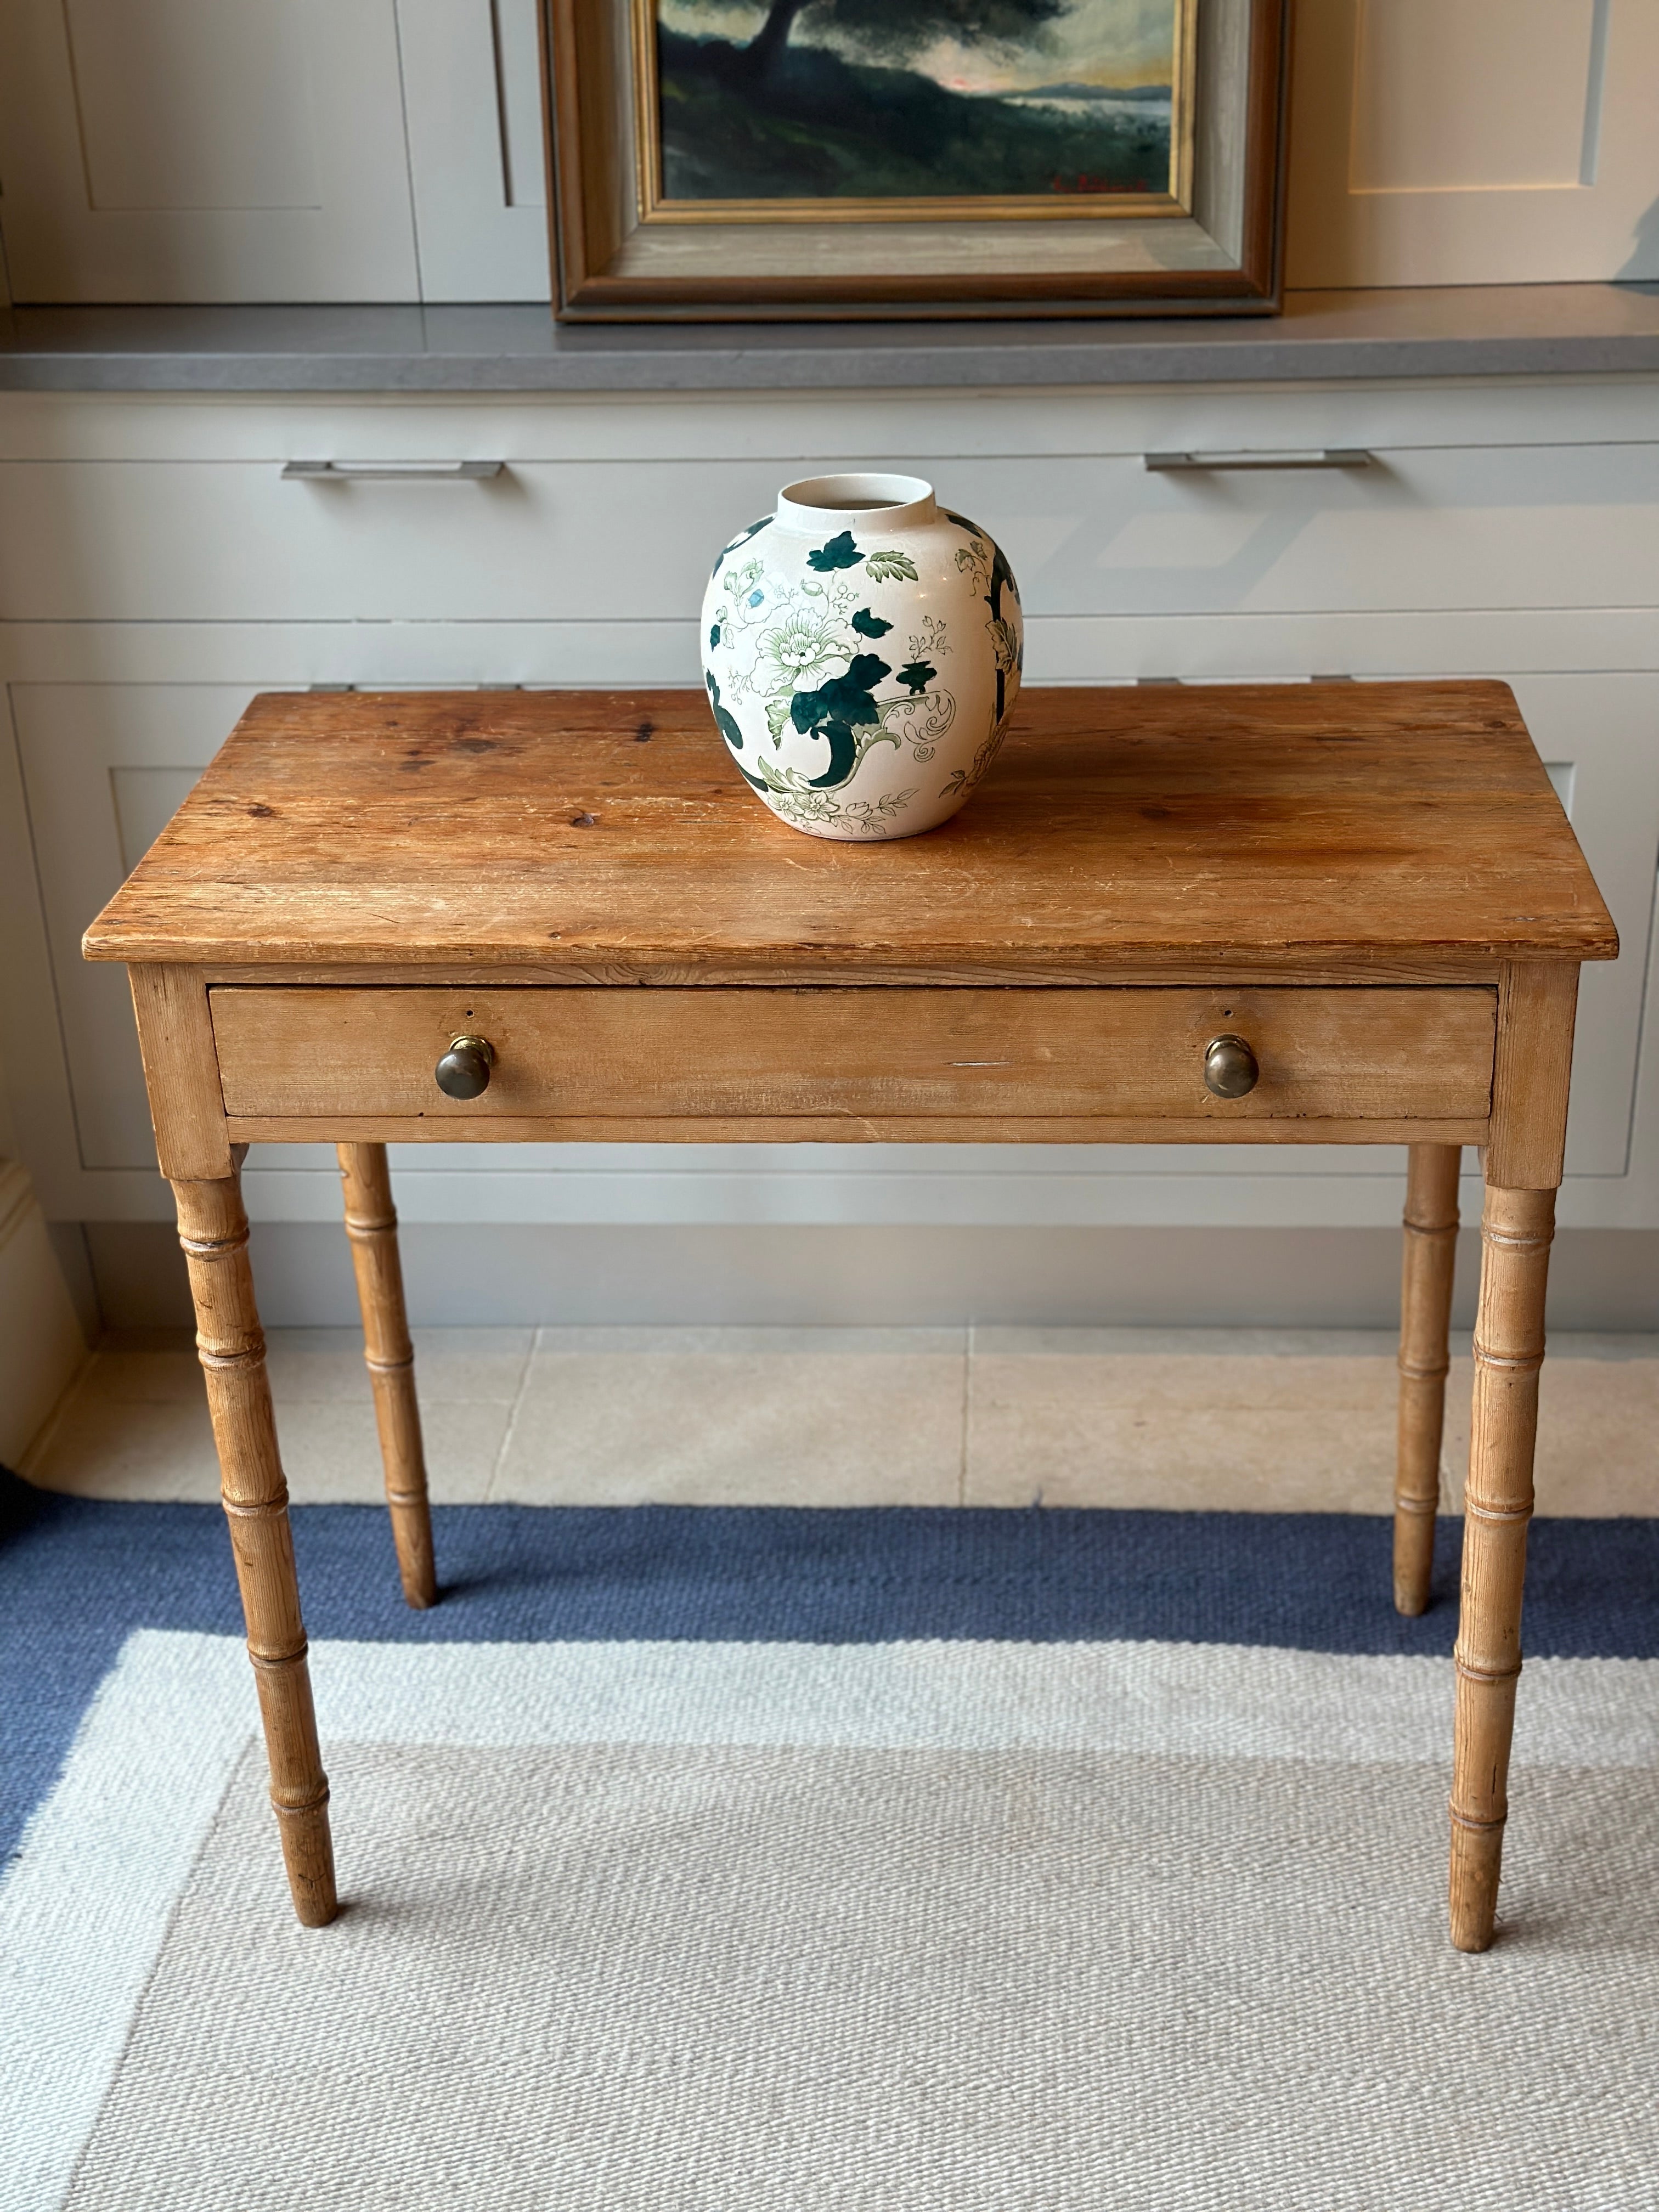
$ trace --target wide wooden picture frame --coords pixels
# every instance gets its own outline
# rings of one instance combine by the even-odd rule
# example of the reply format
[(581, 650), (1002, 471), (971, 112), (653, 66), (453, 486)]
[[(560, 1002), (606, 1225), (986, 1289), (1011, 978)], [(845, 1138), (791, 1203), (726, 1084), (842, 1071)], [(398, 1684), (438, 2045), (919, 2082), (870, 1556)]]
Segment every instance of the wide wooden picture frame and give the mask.
[(675, 199), (667, 191), (652, 121), (657, 111), (655, 0), (542, 0), (556, 310), (566, 322), (1009, 317), (1276, 312), (1288, 0), (1176, 0), (1177, 53), (1167, 190), (1066, 198), (948, 198), (926, 201)]

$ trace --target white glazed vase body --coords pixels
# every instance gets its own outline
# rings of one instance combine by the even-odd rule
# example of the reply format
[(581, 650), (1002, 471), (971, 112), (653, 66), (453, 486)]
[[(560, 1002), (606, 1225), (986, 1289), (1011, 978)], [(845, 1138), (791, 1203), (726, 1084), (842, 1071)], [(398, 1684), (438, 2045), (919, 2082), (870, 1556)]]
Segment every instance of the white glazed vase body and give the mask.
[(1024, 640), (1019, 595), (1005, 556), (983, 529), (936, 506), (931, 486), (914, 477), (866, 475), (815, 478), (785, 487), (774, 514), (752, 525), (721, 552), (702, 611), (705, 682), (718, 727), (736, 768), (780, 819), (811, 836), (860, 842), (907, 836), (935, 828), (962, 807), (996, 754), (1020, 686)]

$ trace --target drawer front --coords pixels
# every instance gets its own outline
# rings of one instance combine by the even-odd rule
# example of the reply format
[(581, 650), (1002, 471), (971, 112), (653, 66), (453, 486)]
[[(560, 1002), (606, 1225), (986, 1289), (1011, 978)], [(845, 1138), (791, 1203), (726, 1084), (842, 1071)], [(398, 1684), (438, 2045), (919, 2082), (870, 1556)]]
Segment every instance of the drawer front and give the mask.
[[(295, 988), (219, 987), (210, 994), (224, 1103), (232, 1121), (392, 1118), (422, 1123), (409, 1134), (438, 1137), (493, 1121), (864, 1121), (887, 1126), (901, 1116), (995, 1122), (1163, 1118), (1245, 1127), (1270, 1121), (1484, 1119), (1489, 1110), (1496, 994), (1486, 988), (1032, 989)], [(436, 1088), (434, 1063), (460, 1033), (487, 1037), (495, 1054), (491, 1081), (479, 1099), (457, 1103)], [(1207, 1043), (1224, 1031), (1244, 1036), (1261, 1066), (1256, 1088), (1237, 1101), (1212, 1097), (1202, 1074)]]
[[(278, 461), (12, 463), (0, 512), (0, 599), (12, 621), (428, 622), (692, 622), (714, 551), (729, 533), (772, 508), (780, 482), (848, 466), (915, 466), (914, 453), (804, 449), (794, 464), (741, 456), (649, 461), (515, 459), (489, 482), (283, 481)], [(927, 469), (946, 504), (981, 520), (1006, 547), (1030, 618), (1214, 613), (1260, 615), (1651, 605), (1659, 556), (1659, 442), (1531, 447), (1522, 467), (1504, 449), (1381, 449), (1367, 470), (1170, 474), (1147, 471), (1139, 452), (939, 456)]]

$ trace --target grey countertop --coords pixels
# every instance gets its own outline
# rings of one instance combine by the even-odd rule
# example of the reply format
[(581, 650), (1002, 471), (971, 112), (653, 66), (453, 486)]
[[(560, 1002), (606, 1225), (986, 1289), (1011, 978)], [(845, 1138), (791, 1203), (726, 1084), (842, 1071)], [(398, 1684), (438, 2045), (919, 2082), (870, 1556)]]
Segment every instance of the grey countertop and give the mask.
[(545, 306), (259, 306), (25, 307), (0, 310), (0, 389), (76, 392), (529, 393), (1000, 387), (1659, 372), (1659, 285), (1578, 284), (1291, 293), (1281, 317), (908, 324), (557, 325)]

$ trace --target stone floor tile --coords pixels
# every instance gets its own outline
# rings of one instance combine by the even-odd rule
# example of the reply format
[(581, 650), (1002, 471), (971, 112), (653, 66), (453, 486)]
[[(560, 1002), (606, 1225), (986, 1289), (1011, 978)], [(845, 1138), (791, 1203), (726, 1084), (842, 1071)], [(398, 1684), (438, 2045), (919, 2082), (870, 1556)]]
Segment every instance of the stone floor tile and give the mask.
[[(82, 1495), (123, 1498), (215, 1499), (219, 1475), (202, 1375), (193, 1350), (166, 1343), (144, 1350), (120, 1340), (98, 1352), (25, 1471), (40, 1486)], [(295, 1502), (380, 1502), (383, 1486), (371, 1388), (356, 1330), (275, 1330), (269, 1334), (270, 1368), (284, 1468)], [(437, 1503), (478, 1502), (489, 1486), (535, 1334), (526, 1329), (416, 1331), (416, 1372), (432, 1495)]]
[[(373, 1406), (303, 1400), (276, 1407), (279, 1443), (293, 1503), (381, 1503), (384, 1498), (383, 1476)], [(422, 1403), (422, 1423), (430, 1492), (435, 1504), (482, 1503), (497, 1462), (511, 1410), (506, 1403), (482, 1401)]]
[[(535, 1337), (532, 1328), (444, 1328), (412, 1331), (417, 1383), (422, 1403), (485, 1401), (511, 1403), (519, 1391)], [(369, 1401), (369, 1389), (360, 1333), (351, 1328), (284, 1329), (270, 1331), (267, 1349), (275, 1402)]]
[(710, 1325), (707, 1326), (548, 1326), (537, 1331), (538, 1352), (768, 1355), (796, 1352), (817, 1357), (939, 1355), (959, 1357), (966, 1352), (969, 1333), (963, 1327), (841, 1327)]
[(1219, 1356), (1395, 1358), (1397, 1345), (1396, 1333), (1384, 1330), (1052, 1325), (975, 1324), (970, 1347), (976, 1354), (1027, 1354), (1200, 1358), (1207, 1360)]
[(192, 1400), (163, 1395), (111, 1396), (84, 1389), (64, 1411), (43, 1447), (25, 1469), (29, 1480), (43, 1488), (82, 1496), (116, 1499), (213, 1502), (219, 1495), (218, 1465), (198, 1370), (198, 1390)]
[(976, 1396), (981, 1379), (993, 1394), (1012, 1392), (1095, 1407), (1182, 1413), (1210, 1410), (1358, 1412), (1394, 1415), (1398, 1371), (1394, 1355), (1272, 1356), (1217, 1353), (1203, 1358), (1181, 1354), (997, 1353), (982, 1352), (976, 1345), (971, 1362)]
[(202, 1372), (192, 1338), (186, 1337), (179, 1345), (137, 1349), (120, 1342), (95, 1348), (81, 1377), (76, 1395), (115, 1403), (191, 1402), (204, 1399)]
[(976, 1361), (971, 1382), (964, 1502), (969, 1505), (1122, 1507), (1177, 1510), (1386, 1512), (1391, 1509), (1395, 1438), (1392, 1408), (1270, 1407), (1211, 1402), (1195, 1388), (1186, 1404), (1125, 1401), (1119, 1389), (1092, 1389), (1094, 1361), (1067, 1359), (1058, 1379), (1047, 1362)]
[[(1389, 1339), (1360, 1333), (978, 1328), (970, 1360), (963, 1330), (561, 1328), (417, 1331), (416, 1368), (434, 1499), (604, 1502), (1030, 1504), (1387, 1511), (1393, 1478), (1395, 1378)], [(186, 1332), (114, 1337), (100, 1348), (24, 1471), (43, 1486), (105, 1498), (213, 1499), (218, 1478), (200, 1372)], [(1554, 1340), (1542, 1380), (1538, 1474), (1540, 1513), (1659, 1514), (1659, 1340), (1560, 1336)], [(383, 1492), (370, 1394), (356, 1330), (271, 1332), (271, 1369), (285, 1464), (296, 1499), (379, 1501)], [(1449, 1381), (1443, 1504), (1457, 1509), (1468, 1446), (1470, 1364), (1461, 1357)]]
[[(562, 1331), (537, 1352), (490, 1498), (520, 1502), (840, 1504), (953, 1504), (960, 1500), (963, 1363), (960, 1350), (900, 1350), (912, 1333), (881, 1332), (887, 1349), (849, 1348), (850, 1331), (720, 1332), (727, 1349), (571, 1351)], [(957, 1332), (940, 1332), (945, 1344), (960, 1344)]]

